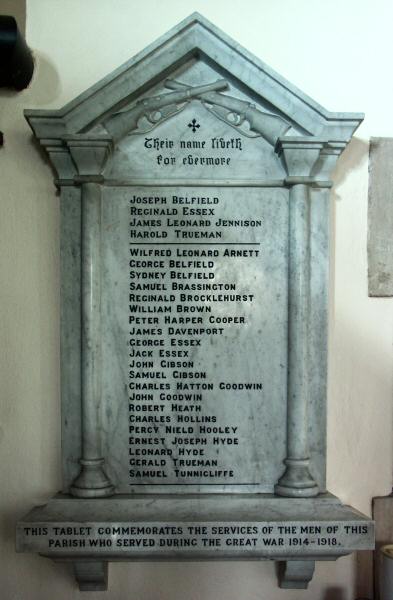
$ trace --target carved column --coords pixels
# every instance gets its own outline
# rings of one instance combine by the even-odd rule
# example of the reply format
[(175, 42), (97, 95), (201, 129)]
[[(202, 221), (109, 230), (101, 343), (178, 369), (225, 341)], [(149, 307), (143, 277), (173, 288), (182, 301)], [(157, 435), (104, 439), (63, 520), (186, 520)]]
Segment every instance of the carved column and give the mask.
[(76, 136), (68, 136), (66, 140), (72, 157), (78, 168), (79, 175), (74, 181), (81, 186), (81, 224), (81, 395), (82, 441), (81, 471), (70, 488), (71, 495), (82, 498), (105, 497), (114, 494), (114, 488), (104, 470), (104, 460), (101, 449), (101, 374), (102, 370), (101, 357), (101, 232), (102, 172), (111, 148), (111, 139), (106, 137), (98, 139), (80, 135)]
[(286, 470), (275, 486), (275, 493), (280, 496), (295, 497), (314, 497), (320, 491), (309, 470), (310, 459), (308, 437), (308, 416), (309, 394), (308, 388), (309, 368), (309, 329), (310, 277), (310, 202), (309, 185), (315, 181), (311, 176), (312, 170), (318, 159), (324, 144), (320, 141), (291, 138), (281, 138), (277, 148), (283, 155), (288, 174), (286, 182), (290, 187), (289, 200), (289, 240), (288, 279), (288, 371), (287, 394), (287, 455), (285, 461)]

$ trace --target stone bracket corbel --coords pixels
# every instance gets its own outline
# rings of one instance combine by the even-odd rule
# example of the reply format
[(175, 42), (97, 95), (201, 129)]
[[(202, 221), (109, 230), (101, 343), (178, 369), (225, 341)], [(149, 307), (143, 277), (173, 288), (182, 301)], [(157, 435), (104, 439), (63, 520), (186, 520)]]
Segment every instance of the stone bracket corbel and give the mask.
[(78, 560), (73, 562), (74, 574), (80, 591), (108, 591), (108, 561), (88, 560)]
[(288, 560), (286, 561), (279, 561), (278, 565), (279, 569), (278, 578), (279, 576), (279, 587), (283, 589), (307, 589), (309, 583), (312, 579), (315, 568), (315, 560)]
[[(109, 563), (105, 560), (87, 559), (71, 560), (73, 566), (74, 576), (80, 591), (108, 591), (108, 585)], [(281, 561), (282, 560), (276, 560), (278, 567), (278, 581), (280, 589), (307, 589), (315, 570), (315, 560), (311, 559), (303, 559), (297, 559)]]

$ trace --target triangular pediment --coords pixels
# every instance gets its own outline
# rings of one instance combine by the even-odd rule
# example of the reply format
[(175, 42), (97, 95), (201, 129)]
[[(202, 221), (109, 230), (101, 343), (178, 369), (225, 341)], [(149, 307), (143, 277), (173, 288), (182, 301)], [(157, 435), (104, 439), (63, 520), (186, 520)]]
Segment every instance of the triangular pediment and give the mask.
[[(198, 13), (194, 13), (127, 62), (59, 110), (28, 110), (24, 113), (38, 139), (61, 139), (68, 134), (88, 133), (105, 121), (114, 113), (126, 110), (142, 98), (154, 96), (164, 92), (166, 78), (187, 83), (186, 73), (199, 62), (215, 76), (213, 80), (222, 79), (227, 81), (234, 96), (254, 103), (267, 114), (276, 115), (289, 125), (287, 135), (295, 135), (321, 138), (334, 141), (347, 142), (363, 118), (362, 114), (329, 112), (295, 87), (242, 47)], [(210, 78), (202, 83), (212, 83)]]

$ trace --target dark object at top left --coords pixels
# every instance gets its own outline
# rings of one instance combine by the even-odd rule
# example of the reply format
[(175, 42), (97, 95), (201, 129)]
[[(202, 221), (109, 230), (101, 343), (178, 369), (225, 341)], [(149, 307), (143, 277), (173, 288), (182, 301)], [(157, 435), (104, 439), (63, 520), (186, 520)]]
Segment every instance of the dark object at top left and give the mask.
[(32, 54), (19, 30), (15, 19), (10, 16), (0, 16), (0, 87), (9, 87), (17, 90), (21, 90), (27, 87), (31, 80), (34, 68), (34, 64)]

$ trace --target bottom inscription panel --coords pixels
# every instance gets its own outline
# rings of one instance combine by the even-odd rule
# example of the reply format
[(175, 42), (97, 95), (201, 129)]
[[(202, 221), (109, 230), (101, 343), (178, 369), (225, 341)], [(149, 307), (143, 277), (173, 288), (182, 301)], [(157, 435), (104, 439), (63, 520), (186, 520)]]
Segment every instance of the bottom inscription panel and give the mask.
[(232, 508), (230, 498), (215, 498), (216, 506), (208, 499), (180, 499), (175, 502), (164, 497), (146, 499), (121, 497), (108, 500), (80, 501), (63, 497), (54, 498), (47, 506), (35, 509), (17, 525), (17, 551), (36, 552), (55, 558), (98, 556), (103, 560), (132, 558), (137, 559), (248, 558), (281, 558), (293, 556), (332, 558), (357, 550), (373, 548), (374, 540), (373, 522), (353, 509), (342, 505), (330, 496), (313, 500), (261, 499), (232, 498)]

